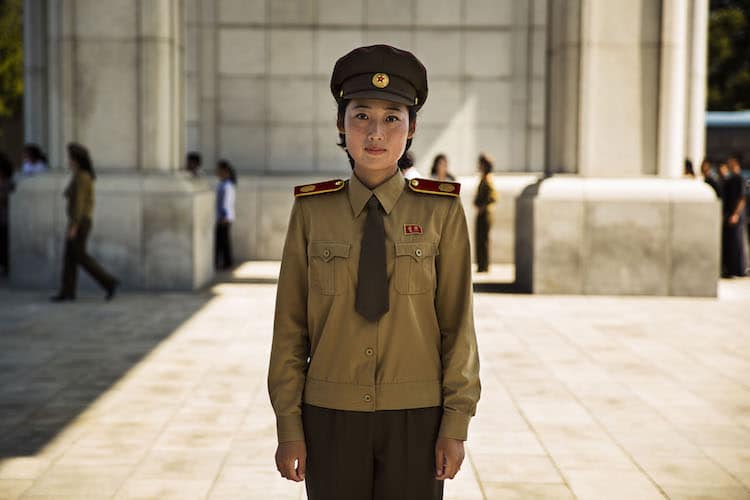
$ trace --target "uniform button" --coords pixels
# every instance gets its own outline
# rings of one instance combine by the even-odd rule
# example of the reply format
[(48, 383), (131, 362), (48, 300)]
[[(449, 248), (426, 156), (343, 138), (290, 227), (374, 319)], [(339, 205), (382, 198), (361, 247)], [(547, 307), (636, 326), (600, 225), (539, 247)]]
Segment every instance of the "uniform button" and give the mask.
[(330, 251), (329, 249), (325, 249), (323, 253), (324, 257), (329, 257), (330, 255)]
[(365, 402), (369, 402), (373, 399), (372, 398), (369, 394), (365, 394), (363, 398)]
[(372, 356), (374, 354), (374, 350), (371, 348), (367, 348), (365, 351), (366, 355), (368, 356)]
[(417, 248), (415, 252), (416, 256), (421, 257), (422, 255), (422, 250), (418, 248)]

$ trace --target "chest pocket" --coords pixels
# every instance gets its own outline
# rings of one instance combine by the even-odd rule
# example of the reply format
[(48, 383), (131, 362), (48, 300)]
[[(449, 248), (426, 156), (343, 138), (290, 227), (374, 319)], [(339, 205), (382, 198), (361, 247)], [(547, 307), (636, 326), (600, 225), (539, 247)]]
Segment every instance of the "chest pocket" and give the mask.
[(350, 250), (350, 243), (345, 242), (311, 241), (308, 250), (308, 265), (310, 289), (322, 295), (340, 295), (346, 288), (349, 276), (348, 269), (348, 261)]
[(395, 250), (396, 256), (394, 273), (396, 290), (402, 294), (422, 294), (432, 290), (435, 285), (435, 256), (439, 254), (435, 243), (427, 241), (415, 243), (395, 243)]

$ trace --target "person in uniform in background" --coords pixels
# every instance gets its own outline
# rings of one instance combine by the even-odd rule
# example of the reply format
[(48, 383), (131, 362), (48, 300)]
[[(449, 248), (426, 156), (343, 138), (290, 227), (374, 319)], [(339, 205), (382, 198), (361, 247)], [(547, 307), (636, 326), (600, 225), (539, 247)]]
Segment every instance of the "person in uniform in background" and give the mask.
[(427, 98), (426, 69), (412, 53), (385, 45), (359, 47), (338, 59), (333, 70), (330, 88), (338, 106), (339, 145), (347, 152), (353, 172), (348, 180), (339, 179), (296, 187), (279, 276), (268, 379), (269, 396), (277, 419), (278, 446), (275, 459), (280, 475), (295, 482), (305, 480), (309, 500), (398, 499), (422, 500), (442, 498), (444, 480), (455, 477), (463, 461), (467, 429), (480, 395), (479, 364), (473, 318), (470, 246), (459, 184), (422, 179), (405, 180), (397, 166), (416, 131), (416, 114)]
[(701, 165), (701, 172), (703, 176), (704, 182), (708, 184), (715, 192), (717, 197), (720, 198), (722, 197), (722, 189), (720, 181), (716, 179), (711, 163), (708, 159), (704, 159)]
[(217, 270), (229, 270), (233, 265), (233, 260), (231, 238), (231, 225), (235, 218), (235, 196), (237, 179), (235, 171), (231, 164), (226, 160), (220, 160), (217, 165), (216, 174), (219, 179), (219, 184), (217, 185), (216, 202), (215, 249), (215, 265)]
[(64, 258), (61, 289), (58, 294), (52, 297), (52, 301), (58, 302), (75, 300), (77, 284), (77, 269), (79, 265), (85, 269), (106, 292), (105, 300), (110, 300), (114, 297), (119, 281), (103, 269), (86, 251), (86, 245), (92, 226), (93, 213), (95, 200), (94, 183), (96, 177), (91, 159), (88, 150), (83, 146), (77, 143), (69, 143), (67, 146), (69, 166), (72, 172), (71, 180), (64, 193), (67, 198), (67, 209), (68, 223), (66, 228)]
[(398, 162), (398, 166), (401, 172), (405, 179), (409, 179), (420, 178), (421, 176), (419, 172), (414, 165), (414, 158), (411, 152), (406, 152)]
[(723, 224), (722, 259), (723, 277), (747, 276), (747, 258), (745, 246), (744, 230), (745, 188), (739, 160), (736, 156), (732, 156), (726, 161), (731, 173), (725, 182), (723, 188), (723, 210), (724, 220)]
[(185, 169), (195, 178), (200, 176), (202, 163), (202, 158), (199, 152), (192, 151), (187, 154), (186, 158), (186, 162)]
[(475, 227), (475, 240), (476, 252), (477, 272), (487, 272), (489, 267), (489, 248), (490, 244), (489, 237), (493, 219), (493, 210), (497, 197), (492, 178), (493, 163), (489, 156), (482, 153), (478, 159), (478, 165), (481, 176), (474, 202), (477, 212)]
[(32, 176), (47, 170), (47, 158), (39, 145), (31, 143), (27, 143), (24, 147), (23, 154), (23, 161), (21, 171), (21, 176)]
[(693, 164), (691, 160), (687, 158), (684, 161), (683, 177), (693, 179), (695, 178), (695, 174)]
[(443, 181), (455, 181), (455, 177), (449, 173), (448, 168), (448, 163), (446, 155), (441, 153), (435, 156), (431, 170), (431, 178), (436, 180)]

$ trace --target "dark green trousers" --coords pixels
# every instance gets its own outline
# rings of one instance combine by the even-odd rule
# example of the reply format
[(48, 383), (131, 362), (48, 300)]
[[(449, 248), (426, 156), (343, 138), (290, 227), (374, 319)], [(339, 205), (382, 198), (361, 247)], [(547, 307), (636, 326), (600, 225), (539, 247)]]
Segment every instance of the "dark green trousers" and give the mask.
[(60, 295), (71, 298), (75, 298), (77, 289), (77, 269), (80, 265), (103, 289), (108, 290), (115, 284), (116, 280), (113, 276), (108, 273), (87, 253), (86, 248), (87, 240), (92, 226), (91, 221), (87, 218), (83, 218), (79, 224), (77, 229), (76, 236), (71, 240), (66, 239), (65, 246), (62, 279), (62, 286), (60, 291)]
[(441, 500), (443, 496), (443, 481), (436, 480), (435, 447), (442, 415), (442, 407), (364, 412), (329, 409), (303, 404), (302, 413), (307, 452), (306, 485), (308, 500)]

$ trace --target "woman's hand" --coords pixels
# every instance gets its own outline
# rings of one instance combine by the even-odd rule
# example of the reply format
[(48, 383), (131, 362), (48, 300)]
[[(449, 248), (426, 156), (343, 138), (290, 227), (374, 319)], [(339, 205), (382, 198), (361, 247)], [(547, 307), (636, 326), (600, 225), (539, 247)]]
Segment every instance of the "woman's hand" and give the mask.
[(460, 469), (465, 456), (463, 441), (456, 439), (440, 437), (436, 443), (436, 480), (453, 479)]
[(71, 240), (75, 238), (77, 231), (77, 225), (73, 225), (69, 227), (67, 235), (67, 238)]
[[(277, 468), (282, 477), (297, 482), (302, 482), (305, 478), (306, 456), (306, 449), (305, 442), (300, 440), (281, 443), (278, 445), (275, 457)], [(295, 469), (295, 460), (297, 463)]]
[(739, 214), (735, 213), (733, 213), (728, 219), (728, 223), (731, 225), (736, 225), (739, 221)]

